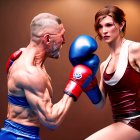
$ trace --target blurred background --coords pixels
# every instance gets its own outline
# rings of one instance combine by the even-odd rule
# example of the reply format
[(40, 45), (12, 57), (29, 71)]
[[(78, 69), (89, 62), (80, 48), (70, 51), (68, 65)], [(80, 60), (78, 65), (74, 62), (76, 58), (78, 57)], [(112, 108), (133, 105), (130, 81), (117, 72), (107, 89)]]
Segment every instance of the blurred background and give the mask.
[[(126, 38), (132, 40), (140, 42), (140, 2), (139, 0), (1, 0), (0, 3), (0, 91), (1, 89), (0, 98), (0, 127), (3, 127), (3, 122), (6, 117), (7, 109), (7, 88), (6, 77), (5, 64), (10, 54), (21, 47), (26, 47), (30, 40), (30, 31), (29, 27), (31, 21), (34, 16), (42, 12), (49, 12), (58, 16), (61, 18), (65, 27), (66, 31), (65, 33), (66, 43), (61, 51), (61, 56), (59, 60), (48, 59), (45, 64), (48, 72), (52, 79), (52, 85), (54, 89), (54, 103), (59, 101), (63, 95), (63, 90), (68, 79), (68, 76), (72, 66), (69, 61), (68, 57), (69, 47), (71, 43), (78, 35), (85, 34), (90, 35), (93, 37), (97, 36), (94, 30), (94, 19), (95, 13), (106, 5), (111, 4), (116, 5), (123, 9), (126, 14), (127, 23)], [(68, 113), (64, 121), (58, 129), (52, 132), (42, 125), (40, 133), (42, 140), (82, 140), (102, 128), (112, 123), (111, 109), (107, 98), (106, 106), (101, 110), (97, 110), (93, 104), (89, 100), (85, 94), (83, 93), (79, 99), (72, 107)], [(107, 47), (101, 40), (97, 40), (99, 47), (96, 53), (100, 58), (101, 62), (106, 58), (109, 52)], [(100, 79), (99, 70), (97, 74), (98, 82)]]

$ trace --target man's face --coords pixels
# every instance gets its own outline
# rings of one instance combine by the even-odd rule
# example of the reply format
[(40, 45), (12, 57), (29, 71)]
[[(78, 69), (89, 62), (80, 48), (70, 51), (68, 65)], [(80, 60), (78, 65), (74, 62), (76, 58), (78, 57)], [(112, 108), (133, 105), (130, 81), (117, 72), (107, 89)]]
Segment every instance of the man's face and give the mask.
[(57, 29), (55, 34), (49, 34), (50, 47), (48, 51), (49, 57), (54, 58), (59, 58), (60, 56), (60, 51), (62, 47), (62, 46), (65, 42), (65, 37), (64, 36), (65, 30), (62, 24), (61, 23)]

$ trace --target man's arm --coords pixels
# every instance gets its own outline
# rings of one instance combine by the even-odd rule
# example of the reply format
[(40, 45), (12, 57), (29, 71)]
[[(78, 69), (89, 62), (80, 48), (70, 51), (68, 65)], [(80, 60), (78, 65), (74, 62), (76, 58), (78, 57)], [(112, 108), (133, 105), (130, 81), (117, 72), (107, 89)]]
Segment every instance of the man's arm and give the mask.
[(38, 71), (33, 68), (33, 70), (29, 69), (33, 72), (21, 72), (20, 71), (19, 76), (21, 76), (20, 81), (17, 85), (19, 87), (24, 89), (26, 97), (28, 102), (31, 106), (34, 111), (37, 115), (40, 121), (43, 125), (48, 127), (50, 129), (54, 129), (58, 127), (60, 125), (64, 118), (66, 114), (73, 102), (73, 99), (67, 95), (65, 94), (59, 102), (55, 104), (53, 104), (51, 99), (50, 94), (47, 87), (48, 87), (49, 84), (46, 78), (44, 80), (43, 78)]

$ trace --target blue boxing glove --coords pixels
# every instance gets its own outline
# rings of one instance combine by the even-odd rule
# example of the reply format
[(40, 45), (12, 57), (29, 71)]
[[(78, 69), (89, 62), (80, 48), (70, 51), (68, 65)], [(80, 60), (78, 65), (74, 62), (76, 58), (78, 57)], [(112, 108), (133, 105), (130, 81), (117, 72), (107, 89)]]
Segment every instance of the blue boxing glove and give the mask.
[(99, 88), (98, 84), (97, 79), (95, 76), (92, 81), (90, 83), (84, 90), (84, 91), (89, 98), (92, 103), (94, 104), (98, 104), (102, 99), (102, 95)]
[(91, 36), (85, 35), (80, 35), (82, 36), (78, 36), (72, 43), (70, 47), (69, 54), (69, 59), (72, 65), (75, 66), (82, 63), (84, 60), (85, 62), (85, 58), (88, 57), (89, 57), (89, 55), (96, 51), (97, 47), (98, 47), (97, 43)]
[(91, 69), (93, 73), (92, 78), (93, 76), (93, 80), (90, 83), (85, 89), (83, 87), (83, 90), (89, 98), (93, 104), (95, 104), (99, 103), (102, 98), (102, 96), (98, 86), (97, 80), (95, 76), (97, 72), (99, 65), (100, 61), (97, 55), (92, 53), (95, 52), (97, 50), (98, 46), (96, 41), (91, 36), (85, 35), (80, 35), (82, 36), (78, 36), (73, 42), (70, 47), (69, 54), (69, 59), (73, 66), (75, 66), (79, 64), (82, 64), (87, 66)]
[(92, 70), (93, 74), (92, 77), (93, 75), (93, 79), (85, 89), (83, 89), (83, 90), (89, 98), (93, 104), (97, 104), (101, 101), (102, 97), (102, 95), (99, 88), (97, 80), (95, 76), (97, 72), (99, 65), (100, 61), (97, 55), (95, 54), (90, 54), (92, 55), (88, 55), (90, 56), (86, 58), (86, 59), (82, 64), (86, 65), (88, 67)]
[(95, 54), (89, 54), (85, 59), (85, 60), (80, 63), (88, 67), (92, 70), (93, 74), (93, 78), (95, 76), (99, 67), (100, 60), (98, 56)]

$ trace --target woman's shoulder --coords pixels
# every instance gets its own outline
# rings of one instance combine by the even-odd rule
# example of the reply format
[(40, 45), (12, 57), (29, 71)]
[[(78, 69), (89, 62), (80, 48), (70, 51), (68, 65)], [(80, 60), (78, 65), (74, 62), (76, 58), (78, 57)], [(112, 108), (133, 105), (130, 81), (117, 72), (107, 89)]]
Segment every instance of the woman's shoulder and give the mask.
[(136, 71), (140, 72), (140, 42), (136, 42), (134, 41), (130, 44), (129, 49), (129, 60), (130, 64)]
[(132, 40), (130, 40), (126, 39), (127, 42), (130, 42), (130, 46), (140, 46), (140, 42)]
[(130, 45), (129, 46), (129, 51), (132, 53), (139, 51), (140, 51), (140, 42), (135, 41), (131, 41)]

